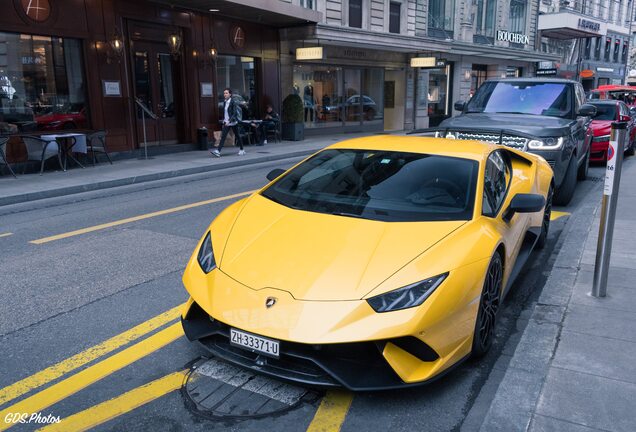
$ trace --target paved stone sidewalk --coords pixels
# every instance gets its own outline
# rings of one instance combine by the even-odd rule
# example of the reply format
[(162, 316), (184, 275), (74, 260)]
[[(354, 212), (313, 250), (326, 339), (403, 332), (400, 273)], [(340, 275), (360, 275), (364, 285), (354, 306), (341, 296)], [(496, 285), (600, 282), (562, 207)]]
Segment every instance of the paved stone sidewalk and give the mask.
[(636, 246), (636, 187), (636, 157), (624, 161), (612, 248), (607, 297), (598, 299), (591, 296), (599, 223), (602, 187), (594, 189), (596, 195), (588, 197), (580, 210), (568, 221), (559, 255), (480, 429), (485, 432), (496, 431), (574, 432), (605, 431), (619, 431), (632, 432), (636, 430)]

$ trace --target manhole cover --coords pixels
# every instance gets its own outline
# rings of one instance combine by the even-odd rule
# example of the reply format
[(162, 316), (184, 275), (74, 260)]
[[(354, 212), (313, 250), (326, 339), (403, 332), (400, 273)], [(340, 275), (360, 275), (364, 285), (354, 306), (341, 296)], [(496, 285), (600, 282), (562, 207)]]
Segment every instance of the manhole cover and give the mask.
[(255, 374), (250, 371), (242, 369), (216, 359), (205, 359), (193, 365), (182, 390), (190, 408), (194, 413), (205, 417), (242, 418), (261, 417), (289, 410), (302, 403), (312, 403), (320, 396), (316, 393), (304, 388), (284, 383), (270, 378)]

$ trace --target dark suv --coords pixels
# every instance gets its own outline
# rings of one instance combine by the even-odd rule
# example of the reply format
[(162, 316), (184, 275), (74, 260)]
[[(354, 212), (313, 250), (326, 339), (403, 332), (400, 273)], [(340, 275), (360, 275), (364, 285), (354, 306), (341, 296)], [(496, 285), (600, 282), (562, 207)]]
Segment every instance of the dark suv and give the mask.
[(473, 139), (501, 144), (540, 155), (548, 161), (554, 171), (555, 185), (554, 203), (560, 205), (567, 205), (572, 198), (577, 182), (586, 178), (589, 162), (592, 133), (589, 127), (596, 108), (585, 103), (585, 95), (581, 84), (573, 80), (534, 78), (488, 80), (482, 85), (468, 103), (457, 102), (454, 109), (462, 111), (461, 115), (446, 120), (440, 124), (437, 135), (457, 139)]

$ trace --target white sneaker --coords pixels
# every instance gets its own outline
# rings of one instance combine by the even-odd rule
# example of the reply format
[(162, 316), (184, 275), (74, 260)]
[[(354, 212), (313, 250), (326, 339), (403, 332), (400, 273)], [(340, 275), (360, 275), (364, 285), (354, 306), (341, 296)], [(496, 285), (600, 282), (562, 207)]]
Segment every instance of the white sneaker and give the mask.
[(267, 144), (268, 142), (266, 138), (263, 142), (263, 144)]
[(215, 150), (210, 151), (211, 155), (217, 157), (221, 157), (221, 155), (219, 151), (215, 149)]
[(246, 154), (245, 150), (239, 150), (238, 155), (241, 156), (246, 155)]

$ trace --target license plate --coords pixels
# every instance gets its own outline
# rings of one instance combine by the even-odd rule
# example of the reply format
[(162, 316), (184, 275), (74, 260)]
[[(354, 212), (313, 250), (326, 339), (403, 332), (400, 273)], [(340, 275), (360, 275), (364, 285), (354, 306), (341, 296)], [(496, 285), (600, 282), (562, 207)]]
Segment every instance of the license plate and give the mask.
[(230, 340), (231, 344), (244, 348), (253, 352), (257, 352), (277, 358), (279, 357), (279, 341), (266, 338), (232, 328), (230, 330)]

